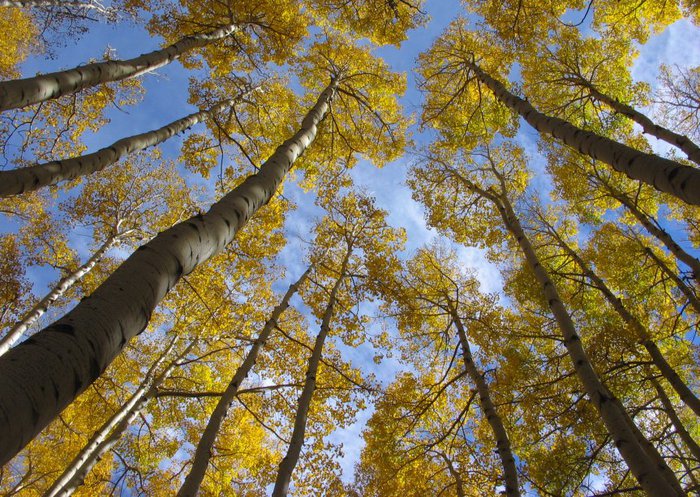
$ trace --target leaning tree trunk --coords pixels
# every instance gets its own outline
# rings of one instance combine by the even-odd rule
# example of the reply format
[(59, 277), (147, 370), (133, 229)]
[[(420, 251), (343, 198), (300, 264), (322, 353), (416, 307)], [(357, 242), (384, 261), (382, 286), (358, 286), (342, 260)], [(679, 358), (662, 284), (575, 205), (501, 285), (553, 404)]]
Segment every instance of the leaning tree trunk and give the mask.
[(261, 349), (267, 341), (271, 333), (278, 324), (278, 320), (282, 314), (289, 306), (289, 301), (308, 277), (312, 268), (310, 266), (296, 282), (290, 286), (280, 302), (273, 310), (259, 335), (252, 345), (243, 363), (239, 366), (227, 388), (221, 397), (212, 413), (196, 448), (189, 473), (185, 479), (177, 495), (181, 497), (189, 496), (193, 497), (197, 494), (202, 482), (212, 454), (212, 448), (225, 417), (231, 404), (238, 393), (241, 385), (255, 363)]
[(564, 305), (553, 282), (539, 260), (508, 200), (504, 197), (498, 197), (496, 204), (506, 227), (516, 240), (537, 280), (542, 287), (544, 295), (555, 318), (564, 339), (564, 345), (573, 363), (574, 369), (586, 392), (599, 414), (616, 447), (641, 486), (649, 495), (661, 497), (683, 496), (684, 493), (674, 474), (652, 445), (640, 433), (618, 399), (610, 392), (597, 375), (584, 349), (568, 311)]
[(43, 7), (66, 7), (79, 8), (89, 10), (97, 10), (101, 12), (107, 10), (105, 7), (93, 1), (79, 0), (0, 0), (0, 7), (15, 7), (20, 8)]
[(83, 483), (86, 476), (101, 459), (114, 445), (139, 414), (148, 400), (153, 397), (157, 389), (170, 375), (177, 365), (177, 361), (189, 352), (195, 343), (191, 342), (161, 373), (155, 376), (157, 370), (171, 352), (180, 336), (176, 335), (170, 343), (148, 370), (140, 386), (131, 396), (128, 401), (110, 417), (93, 435), (81, 451), (77, 454), (60, 475), (43, 495), (43, 497), (66, 497), (72, 494)]
[(630, 178), (644, 182), (661, 191), (674, 195), (688, 204), (700, 205), (700, 170), (651, 154), (644, 153), (633, 148), (592, 132), (583, 130), (560, 118), (548, 116), (538, 111), (527, 101), (506, 90), (504, 85), (490, 76), (474, 63), (467, 63), (468, 67), (482, 83), (486, 85), (503, 104), (518, 114), (539, 132), (545, 132), (562, 141), (567, 145), (597, 160), (607, 163), (617, 171), (625, 174)]
[(651, 375), (651, 382), (656, 390), (664, 410), (675, 430), (678, 435), (689, 450), (695, 460), (696, 465), (700, 464), (700, 446), (694, 439), (684, 426), (666, 392), (658, 381)]
[(68, 95), (97, 85), (136, 77), (166, 65), (192, 50), (229, 36), (240, 28), (235, 24), (230, 24), (210, 32), (183, 37), (172, 45), (128, 60), (112, 60), (87, 64), (70, 69), (23, 79), (0, 82), (0, 111), (23, 107)]
[(0, 341), (0, 356), (6, 353), (21, 337), (47, 310), (51, 305), (84, 276), (93, 269), (96, 264), (100, 261), (106, 252), (116, 244), (118, 240), (118, 236), (110, 236), (85, 263), (73, 272), (61, 279), (54, 288), (37, 303), (32, 308), (24, 317), (23, 319), (15, 324)]
[(589, 90), (592, 97), (604, 103), (610, 107), (616, 112), (625, 116), (631, 119), (642, 127), (643, 132), (666, 142), (682, 150), (688, 157), (693, 162), (700, 164), (700, 147), (696, 144), (688, 137), (674, 132), (653, 122), (650, 118), (632, 107), (621, 102), (601, 92), (591, 84), (588, 83), (583, 85)]
[(645, 252), (674, 283), (679, 290), (686, 298), (693, 309), (698, 313), (700, 313), (700, 300), (693, 290), (670, 267), (656, 254), (654, 252), (652, 248), (642, 246)]
[(451, 475), (455, 482), (455, 489), (458, 497), (467, 497), (464, 487), (463, 479), (448, 456), (444, 452), (435, 451), (444, 461)]
[(324, 343), (330, 329), (330, 325), (333, 314), (338, 292), (346, 272), (349, 259), (353, 248), (349, 246), (346, 253), (337, 279), (330, 293), (328, 303), (324, 312), (319, 333), (316, 338), (312, 353), (308, 363), (304, 387), (298, 402), (293, 431), (287, 453), (280, 463), (275, 485), (271, 495), (275, 497), (286, 497), (288, 491), (292, 473), (297, 463), (304, 441), (308, 413), (313, 395), (316, 388), (316, 377)]
[(681, 247), (676, 242), (667, 231), (662, 228), (649, 216), (645, 213), (624, 193), (616, 192), (610, 187), (606, 185), (606, 187), (611, 196), (625, 207), (639, 222), (648, 232), (659, 240), (677, 259), (685, 264), (692, 270), (693, 278), (700, 281), (700, 260), (692, 256)]
[(14, 170), (0, 171), (0, 198), (32, 191), (99, 171), (110, 165), (115, 163), (121, 158), (125, 156), (159, 144), (201, 122), (208, 116), (232, 106), (260, 86), (251, 88), (231, 99), (220, 102), (211, 108), (193, 113), (182, 118), (171, 122), (160, 128), (143, 133), (123, 138), (95, 152), (76, 157), (48, 162)]
[(322, 93), (295, 135), (283, 143), (255, 174), (250, 176), (210, 208), (208, 212), (195, 216), (168, 229), (135, 251), (106, 281), (65, 316), (0, 357), (0, 464), (7, 462), (102, 373), (130, 339), (145, 329), (156, 306), (181, 277), (224, 249), (233, 239), (237, 232), (260, 207), (269, 201), (297, 158), (312, 143), (337, 87), (335, 78)]
[(548, 230), (564, 250), (582, 270), (584, 274), (602, 294), (622, 319), (636, 334), (640, 342), (648, 352), (654, 364), (664, 377), (674, 389), (685, 404), (692, 409), (695, 414), (700, 417), (700, 400), (690, 389), (668, 362), (656, 344), (652, 339), (648, 331), (642, 324), (624, 305), (620, 299), (616, 297), (612, 291), (606, 284), (586, 263), (559, 235), (551, 226), (547, 226)]
[(489, 387), (483, 375), (477, 368), (474, 362), (466, 332), (462, 321), (455, 308), (449, 303), (451, 317), (456, 326), (465, 369), (478, 390), (480, 408), (490, 427), (496, 442), (496, 450), (502, 463), (505, 488), (504, 495), (515, 497), (520, 495), (517, 470), (508, 434), (491, 398)]

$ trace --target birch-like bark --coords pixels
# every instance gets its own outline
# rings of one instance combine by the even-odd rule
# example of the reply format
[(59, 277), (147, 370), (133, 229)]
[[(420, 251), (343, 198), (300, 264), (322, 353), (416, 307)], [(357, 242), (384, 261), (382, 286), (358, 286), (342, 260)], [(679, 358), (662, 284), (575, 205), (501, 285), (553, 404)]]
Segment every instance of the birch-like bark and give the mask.
[(126, 60), (114, 60), (92, 63), (66, 70), (28, 78), (0, 82), (0, 111), (24, 107), (74, 93), (97, 85), (136, 77), (166, 65), (192, 50), (229, 36), (241, 28), (235, 24), (230, 24), (210, 32), (187, 36), (164, 48)]
[(547, 225), (548, 230), (557, 241), (557, 242), (582, 270), (584, 274), (603, 295), (608, 302), (623, 320), (634, 332), (652, 359), (653, 363), (678, 394), (681, 399), (700, 418), (700, 400), (690, 389), (668, 362), (656, 344), (651, 338), (650, 333), (642, 324), (624, 305), (620, 299), (616, 297), (612, 291), (606, 284), (589, 266), (559, 235), (552, 226)]
[(476, 63), (470, 62), (466, 64), (477, 78), (491, 90), (499, 101), (518, 114), (536, 130), (547, 133), (583, 154), (606, 163), (631, 178), (648, 184), (659, 190), (674, 195), (688, 204), (700, 205), (700, 170), (652, 154), (648, 154), (592, 132), (583, 130), (560, 118), (549, 116), (539, 112), (527, 101), (508, 91), (504, 85), (487, 74)]
[(191, 342), (181, 354), (171, 362), (161, 373), (156, 376), (156, 371), (171, 353), (179, 337), (177, 334), (148, 370), (141, 384), (122, 407), (113, 414), (93, 435), (81, 451), (77, 454), (60, 475), (43, 495), (43, 497), (66, 497), (72, 494), (83, 483), (85, 478), (93, 468), (114, 445), (139, 414), (149, 399), (153, 397), (158, 388), (170, 375), (180, 359), (191, 349), (195, 342)]
[(92, 293), (61, 319), (12, 349), (0, 358), (0, 448), (0, 464), (7, 462), (102, 373), (130, 339), (145, 329), (155, 307), (182, 276), (190, 273), (195, 267), (224, 250), (239, 230), (257, 210), (270, 200), (294, 162), (313, 141), (337, 87), (337, 80), (333, 80), (304, 119), (297, 133), (282, 144), (254, 175), (250, 176), (210, 208), (208, 212), (195, 216), (168, 229), (138, 249)]
[(95, 152), (62, 160), (58, 160), (8, 171), (0, 171), (0, 197), (5, 197), (37, 190), (44, 187), (100, 171), (128, 155), (159, 144), (201, 122), (208, 116), (232, 106), (260, 86), (246, 90), (234, 98), (223, 101), (206, 110), (201, 110), (169, 123), (161, 128), (123, 138)]
[(691, 288), (683, 281), (678, 274), (670, 268), (668, 266), (665, 262), (658, 257), (650, 247), (644, 247), (645, 252), (674, 283), (676, 286), (686, 298), (691, 306), (696, 312), (700, 313), (700, 300)]
[(574, 369), (586, 392), (600, 416), (618, 451), (641, 486), (649, 495), (661, 497), (683, 496), (684, 492), (674, 474), (655, 449), (640, 433), (620, 402), (607, 388), (602, 382), (595, 371), (582, 344), (570, 315), (563, 303), (553, 282), (539, 260), (508, 200), (504, 197), (498, 197), (496, 204), (506, 227), (516, 240), (520, 247), (528, 264), (542, 288), (545, 297), (558, 325), (564, 339), (564, 345), (573, 363)]
[(330, 293), (328, 303), (324, 312), (319, 333), (316, 338), (312, 353), (308, 363), (304, 386), (298, 402), (293, 431), (287, 453), (280, 463), (275, 485), (270, 497), (286, 497), (288, 492), (292, 473), (297, 463), (304, 442), (308, 413), (313, 395), (316, 388), (316, 377), (324, 343), (330, 329), (330, 325), (333, 314), (338, 292), (345, 275), (353, 247), (349, 246), (342, 263), (339, 275)]
[(652, 375), (651, 377), (651, 381), (658, 395), (665, 412), (672, 424), (676, 432), (691, 453), (697, 464), (700, 464), (700, 447), (687, 430), (680, 419), (676, 411), (676, 410), (662, 386)]
[(613, 189), (608, 187), (609, 193), (628, 210), (651, 235), (655, 237), (680, 261), (687, 265), (692, 271), (694, 279), (700, 280), (700, 261), (688, 253), (681, 247), (676, 242), (667, 231), (658, 226), (656, 222), (638, 208), (628, 195), (613, 191)]
[(289, 306), (289, 301), (308, 277), (313, 267), (309, 267), (296, 282), (290, 286), (280, 302), (273, 310), (259, 335), (252, 345), (245, 359), (236, 371), (231, 381), (220, 399), (211, 415), (197, 446), (191, 464), (190, 472), (186, 477), (178, 493), (178, 497), (194, 497), (198, 492), (202, 482), (212, 454), (212, 448), (223, 422), (234, 399), (238, 395), (240, 386), (254, 365), (256, 361), (260, 351), (267, 341), (271, 333), (275, 328), (281, 315)]
[(479, 397), (480, 407), (490, 427), (496, 442), (496, 449), (502, 464), (505, 489), (504, 495), (512, 497), (520, 497), (517, 469), (510, 442), (509, 437), (501, 418), (496, 409), (491, 398), (489, 387), (482, 374), (477, 368), (474, 362), (466, 332), (461, 318), (452, 304), (448, 303), (451, 316), (458, 333), (459, 342), (465, 369), (476, 387)]
[(683, 151), (691, 161), (700, 164), (700, 147), (688, 137), (674, 132), (653, 122), (649, 117), (630, 106), (623, 103), (601, 92), (587, 81), (583, 84), (589, 91), (592, 97), (604, 103), (610, 107), (616, 112), (629, 118), (641, 126), (644, 133), (651, 135), (676, 147)]
[(86, 262), (73, 272), (63, 278), (25, 315), (23, 319), (15, 324), (0, 341), (0, 356), (6, 353), (22, 336), (48, 309), (53, 303), (89, 272), (93, 269), (96, 264), (101, 260), (105, 253), (115, 245), (118, 241), (118, 236), (111, 236), (92, 255)]
[(108, 10), (106, 7), (94, 1), (76, 0), (0, 0), (0, 7), (13, 7), (20, 8), (43, 7), (66, 7), (79, 8), (89, 10), (96, 10), (100, 12)]

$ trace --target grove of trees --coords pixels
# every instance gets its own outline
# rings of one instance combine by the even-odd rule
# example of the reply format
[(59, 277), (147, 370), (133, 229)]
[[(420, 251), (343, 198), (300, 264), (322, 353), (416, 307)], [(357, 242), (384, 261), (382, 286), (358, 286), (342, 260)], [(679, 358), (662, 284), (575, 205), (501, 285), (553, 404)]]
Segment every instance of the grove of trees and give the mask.
[[(698, 0), (248, 0), (15, 0), (0, 4), (0, 495), (287, 496), (390, 497), (700, 495), (700, 68), (691, 64), (700, 47)], [(655, 81), (635, 80), (634, 66), (656, 36), (684, 25), (688, 66), (657, 61)], [(390, 187), (357, 179), (385, 166), (397, 172)], [(75, 59), (82, 39), (100, 45), (101, 57)], [(406, 227), (415, 207), (424, 215), (426, 237)], [(131, 35), (149, 40), (136, 54), (119, 47)], [(465, 250), (483, 255), (480, 267), (465, 263)], [(414, 202), (384, 207), (407, 190)]]

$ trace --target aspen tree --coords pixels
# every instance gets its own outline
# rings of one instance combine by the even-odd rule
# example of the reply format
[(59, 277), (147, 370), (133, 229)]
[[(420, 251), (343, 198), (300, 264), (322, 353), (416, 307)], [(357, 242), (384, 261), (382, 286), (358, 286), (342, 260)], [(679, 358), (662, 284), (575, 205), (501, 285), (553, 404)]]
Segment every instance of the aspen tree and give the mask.
[(316, 379), (324, 344), (330, 330), (335, 305), (339, 289), (346, 275), (349, 260), (352, 253), (352, 242), (349, 242), (346, 252), (340, 267), (338, 276), (335, 283), (331, 289), (328, 300), (321, 322), (320, 330), (316, 338), (306, 372), (304, 386), (299, 398), (295, 416), (294, 427), (288, 449), (280, 464), (272, 494), (273, 497), (283, 497), (287, 495), (292, 474), (300, 455), (304, 442), (308, 414), (316, 385)]
[[(517, 114), (538, 131), (552, 136), (581, 153), (606, 163), (615, 169), (631, 178), (648, 184), (661, 191), (671, 194), (692, 205), (700, 205), (700, 170), (681, 163), (643, 152), (590, 131), (584, 130), (562, 119), (541, 113), (526, 100), (507, 90), (503, 83), (486, 72), (477, 61), (478, 51), (482, 38), (465, 31), (464, 22), (457, 20), (422, 58), (422, 73), (428, 89), (447, 85), (455, 92), (471, 94), (471, 104), (478, 109), (482, 100), (482, 93), (467, 89), (477, 82), (490, 90), (496, 100)], [(508, 59), (508, 55), (494, 47), (490, 53), (484, 54), (487, 64), (502, 66), (503, 61), (491, 62), (495, 58)], [(445, 128), (439, 118), (435, 118), (438, 127)], [(475, 112), (475, 109), (462, 109), (464, 113)]]
[(271, 333), (278, 324), (278, 320), (289, 305), (289, 301), (296, 293), (299, 287), (304, 284), (312, 268), (309, 268), (291, 285), (279, 303), (273, 310), (268, 320), (252, 345), (243, 362), (237, 369), (235, 373), (209, 419), (200, 439), (191, 463), (191, 467), (178, 493), (179, 496), (193, 496), (197, 494), (212, 454), (212, 447), (224, 419), (230, 406), (238, 392), (243, 382), (253, 367), (261, 348), (265, 345)]
[[(518, 244), (528, 265), (534, 273), (559, 327), (568, 354), (580, 381), (612, 437), (618, 450), (641, 485), (651, 495), (683, 495), (682, 489), (675, 476), (655, 449), (638, 430), (620, 402), (601, 381), (591, 364), (571, 317), (546, 269), (542, 265), (511, 204), (510, 195), (521, 192), (526, 185), (526, 174), (523, 169), (521, 153), (511, 149), (502, 149), (495, 156), (488, 149), (482, 154), (485, 183), (480, 185), (438, 156), (431, 157), (428, 167), (414, 171), (413, 185), (430, 188), (431, 182), (454, 181), (468, 192), (490, 203), (500, 217), (503, 224)], [(416, 191), (417, 198), (426, 203), (429, 210), (439, 198), (428, 199), (423, 189)], [(467, 168), (482, 168), (479, 163), (469, 166), (474, 159), (467, 156), (465, 160)], [(442, 220), (437, 217), (430, 222), (440, 226)], [(451, 224), (456, 227), (455, 221), (447, 221), (447, 227)], [(455, 216), (448, 213), (447, 220)]]
[(669, 363), (651, 337), (649, 332), (642, 324), (627, 308), (623, 303), (597, 274), (567, 242), (542, 212), (538, 210), (537, 215), (538, 221), (564, 251), (580, 268), (583, 273), (603, 295), (611, 307), (618, 313), (625, 323), (633, 329), (640, 343), (647, 351), (653, 363), (678, 394), (681, 399), (700, 418), (700, 401)]
[(328, 214), (316, 225), (316, 239), (310, 258), (316, 269), (313, 280), (320, 288), (307, 297), (320, 324), (319, 332), (316, 337), (307, 363), (303, 388), (297, 403), (292, 433), (287, 451), (280, 463), (272, 495), (278, 497), (287, 495), (294, 470), (298, 462), (305, 439), (309, 415), (320, 374), (320, 368), (325, 343), (333, 328), (337, 326), (342, 339), (349, 344), (355, 343), (357, 330), (352, 330), (345, 315), (360, 302), (367, 289), (352, 276), (367, 268), (373, 267), (377, 259), (383, 259), (399, 248), (402, 242), (402, 233), (386, 224), (387, 213), (376, 208), (373, 199), (352, 190), (338, 199), (338, 192), (332, 188), (321, 196), (320, 202)]
[[(2, 436), (1, 460), (6, 462), (78, 394), (97, 378), (130, 339), (144, 329), (155, 306), (179, 279), (228, 245), (236, 233), (261, 206), (268, 202), (297, 158), (313, 140), (337, 87), (337, 80), (333, 80), (304, 119), (298, 132), (278, 148), (257, 174), (251, 176), (212, 206), (208, 212), (185, 221), (163, 232), (133, 254), (89, 297), (85, 299), (60, 321), (48, 327), (0, 358), (0, 369), (5, 379), (0, 396), (0, 418), (5, 431)], [(102, 323), (100, 332), (94, 327), (97, 322)]]
[[(419, 330), (432, 328), (437, 340), (443, 340), (442, 335), (437, 335), (437, 329), (454, 333), (456, 346), (462, 358), (462, 369), (475, 387), (483, 416), (489, 426), (500, 461), (505, 495), (520, 496), (517, 470), (509, 437), (502, 418), (494, 404), (490, 387), (476, 363), (472, 354), (466, 322), (488, 321), (493, 312), (491, 308), (495, 304), (482, 296), (476, 288), (479, 284), (469, 275), (464, 275), (456, 268), (456, 255), (440, 247), (431, 246), (420, 250), (408, 263), (400, 279), (387, 285), (393, 289), (382, 292), (395, 303), (399, 316), (399, 327), (408, 339), (421, 334)], [(469, 334), (473, 336), (482, 333), (480, 329)], [(387, 276), (378, 276), (385, 281)], [(447, 335), (449, 343), (454, 341)]]
[(0, 111), (24, 107), (80, 91), (100, 84), (134, 78), (164, 66), (177, 59), (187, 52), (228, 37), (240, 29), (238, 24), (230, 24), (206, 33), (196, 34), (184, 37), (164, 49), (156, 50), (132, 59), (120, 60), (112, 60), (91, 63), (71, 69), (23, 79), (0, 82)]
[(160, 128), (120, 139), (106, 147), (92, 153), (8, 171), (0, 171), (0, 196), (8, 196), (36, 190), (40, 188), (100, 171), (124, 157), (134, 153), (159, 144), (174, 136), (183, 132), (211, 115), (231, 107), (260, 86), (244, 90), (239, 95), (208, 108), (191, 114), (171, 122)]

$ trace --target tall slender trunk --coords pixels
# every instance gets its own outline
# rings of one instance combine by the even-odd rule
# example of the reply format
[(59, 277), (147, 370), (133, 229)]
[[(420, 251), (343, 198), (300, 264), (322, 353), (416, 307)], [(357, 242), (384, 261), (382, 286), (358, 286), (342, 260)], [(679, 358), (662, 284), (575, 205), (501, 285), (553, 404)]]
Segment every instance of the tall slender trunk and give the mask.
[(651, 382), (656, 390), (662, 405), (666, 414), (669, 418), (676, 432), (693, 456), (696, 465), (700, 465), (700, 446), (693, 438), (684, 426), (666, 392), (658, 381), (651, 375)]
[(220, 102), (209, 109), (201, 110), (169, 123), (161, 128), (123, 138), (95, 152), (62, 160), (58, 160), (8, 171), (0, 171), (0, 197), (5, 197), (37, 190), (43, 187), (97, 172), (114, 163), (125, 156), (159, 144), (201, 122), (209, 115), (230, 107), (259, 87), (246, 90), (234, 98)]
[(463, 480), (461, 476), (448, 456), (444, 453), (439, 451), (435, 451), (445, 462), (447, 466), (448, 470), (455, 481), (455, 485), (457, 497), (467, 497), (465, 492)]
[(0, 111), (23, 107), (68, 95), (97, 85), (136, 77), (166, 65), (192, 50), (229, 36), (241, 28), (235, 24), (230, 24), (209, 32), (187, 36), (164, 48), (126, 60), (113, 60), (91, 63), (71, 69), (50, 73), (29, 78), (0, 82)]
[(108, 10), (106, 7), (96, 2), (88, 0), (0, 0), (0, 7), (15, 7), (19, 8), (42, 7), (66, 7), (79, 8), (89, 10), (96, 10), (101, 12)]
[(563, 303), (553, 282), (539, 260), (508, 200), (502, 195), (496, 203), (498, 209), (508, 230), (518, 242), (528, 264), (542, 288), (545, 297), (558, 325), (564, 339), (564, 345), (573, 363), (575, 371), (613, 440), (614, 444), (643, 489), (650, 495), (659, 497), (680, 496), (685, 495), (674, 474), (652, 445), (642, 436), (620, 402), (607, 388), (602, 382), (595, 371), (582, 344), (570, 315)]
[(622, 103), (622, 102), (603, 93), (586, 81), (583, 85), (589, 90), (592, 97), (606, 104), (618, 113), (623, 115), (631, 119), (642, 127), (644, 133), (648, 134), (677, 147), (685, 153), (691, 161), (700, 164), (700, 147), (696, 144), (688, 137), (674, 132), (653, 122), (649, 117), (630, 106)]
[(693, 309), (698, 313), (700, 313), (700, 299), (688, 285), (658, 256), (654, 252), (650, 247), (643, 247), (645, 252), (674, 283), (679, 290), (686, 298)]
[(292, 473), (297, 463), (304, 441), (308, 413), (313, 395), (316, 388), (316, 377), (324, 343), (330, 329), (330, 325), (333, 314), (338, 292), (345, 275), (353, 246), (349, 246), (342, 263), (339, 275), (330, 293), (328, 303), (324, 312), (319, 333), (316, 338), (314, 346), (308, 364), (304, 386), (298, 402), (293, 431), (287, 452), (280, 464), (274, 488), (271, 497), (285, 497), (288, 492)]
[(102, 373), (132, 337), (144, 330), (155, 307), (182, 276), (221, 251), (231, 242), (238, 231), (259, 208), (270, 200), (297, 158), (314, 140), (318, 126), (326, 113), (337, 86), (335, 78), (322, 93), (313, 108), (308, 112), (296, 134), (282, 144), (254, 175), (250, 176), (210, 208), (208, 212), (193, 217), (166, 230), (138, 249), (92, 293), (61, 319), (31, 337), (0, 357), (0, 449), (0, 464), (7, 462)]
[(482, 411), (491, 429), (496, 442), (496, 449), (502, 464), (506, 496), (519, 497), (520, 495), (517, 470), (508, 434), (498, 413), (492, 401), (488, 384), (474, 362), (466, 332), (461, 319), (455, 308), (449, 303), (451, 317), (456, 327), (465, 368), (472, 381), (476, 386)]
[(638, 206), (630, 199), (628, 195), (614, 191), (611, 187), (607, 187), (610, 195), (627, 208), (630, 212), (648, 232), (659, 240), (677, 259), (685, 264), (692, 270), (694, 279), (700, 280), (700, 261), (688, 253), (681, 247), (676, 242), (667, 231), (663, 229), (649, 216), (640, 210)]
[(586, 263), (559, 235), (549, 224), (547, 228), (557, 242), (582, 270), (584, 274), (603, 295), (608, 302), (623, 320), (634, 332), (652, 359), (653, 363), (678, 394), (682, 401), (695, 412), (696, 416), (700, 416), (700, 400), (690, 389), (668, 362), (656, 344), (652, 339), (647, 329), (642, 324), (624, 305), (620, 299), (616, 297), (612, 291), (606, 284)]
[(197, 446), (189, 474), (186, 477), (178, 493), (178, 497), (195, 496), (201, 485), (212, 454), (212, 448), (225, 417), (231, 404), (238, 393), (240, 387), (255, 363), (261, 349), (267, 341), (271, 333), (278, 324), (278, 320), (282, 314), (289, 306), (289, 301), (308, 277), (313, 267), (309, 267), (296, 282), (290, 286), (280, 302), (273, 310), (259, 335), (251, 347), (243, 363), (239, 366), (227, 388), (220, 399), (211, 415)]
[(84, 276), (93, 269), (96, 264), (100, 261), (106, 252), (118, 242), (118, 236), (110, 236), (91, 256), (87, 261), (73, 272), (64, 277), (25, 315), (23, 319), (15, 324), (0, 341), (0, 356), (6, 353), (21, 337), (47, 310), (50, 306)]
[(527, 101), (506, 90), (504, 85), (487, 74), (475, 63), (471, 62), (466, 64), (477, 78), (491, 90), (499, 101), (518, 114), (539, 132), (546, 132), (582, 153), (608, 164), (617, 171), (625, 174), (630, 178), (644, 182), (663, 192), (669, 193), (692, 205), (700, 205), (700, 170), (652, 154), (648, 154), (592, 132), (583, 130), (560, 118), (548, 116), (538, 111)]
[(148, 400), (152, 398), (158, 386), (164, 382), (170, 375), (180, 359), (191, 349), (195, 342), (191, 342), (161, 373), (155, 376), (157, 370), (172, 351), (179, 337), (177, 334), (148, 370), (141, 384), (122, 407), (115, 412), (93, 435), (81, 451), (77, 454), (60, 475), (43, 495), (43, 497), (68, 497), (81, 485), (89, 472), (114, 445), (139, 414)]

